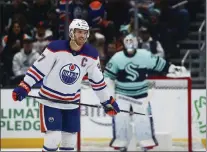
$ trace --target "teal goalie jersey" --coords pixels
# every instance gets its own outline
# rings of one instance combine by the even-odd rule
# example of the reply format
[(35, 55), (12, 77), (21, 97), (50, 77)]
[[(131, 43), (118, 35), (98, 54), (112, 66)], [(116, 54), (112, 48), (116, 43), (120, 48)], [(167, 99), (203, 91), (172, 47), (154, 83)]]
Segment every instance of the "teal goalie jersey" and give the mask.
[(144, 49), (137, 49), (136, 53), (131, 57), (127, 56), (124, 52), (124, 51), (119, 52), (114, 55), (107, 64), (104, 72), (104, 76), (109, 78), (115, 81), (115, 93), (125, 95), (125, 96), (138, 97), (146, 96), (147, 95), (148, 87), (148, 81), (146, 80), (149, 70), (151, 70), (161, 72), (167, 72), (169, 67), (169, 64), (164, 59), (157, 56), (152, 55), (151, 52), (148, 51)]

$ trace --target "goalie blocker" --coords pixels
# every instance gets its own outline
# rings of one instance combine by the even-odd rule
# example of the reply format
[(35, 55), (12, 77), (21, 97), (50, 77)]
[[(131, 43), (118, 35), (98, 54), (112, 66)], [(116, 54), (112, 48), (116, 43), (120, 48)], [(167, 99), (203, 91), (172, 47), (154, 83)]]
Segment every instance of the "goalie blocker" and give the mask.
[[(155, 137), (154, 127), (152, 113), (150, 103), (147, 97), (139, 99), (136, 99), (122, 95), (118, 94), (116, 96), (117, 101), (122, 109), (126, 110), (130, 110), (132, 113), (130, 114), (125, 113), (121, 113), (115, 117), (113, 119), (113, 138), (110, 144), (110, 146), (116, 148), (114, 149), (119, 149), (123, 148), (128, 147), (133, 136), (135, 137), (135, 145), (145, 149), (150, 149), (158, 145), (157, 139)], [(138, 112), (144, 113), (147, 115), (133, 115), (133, 110), (135, 112), (140, 111)]]

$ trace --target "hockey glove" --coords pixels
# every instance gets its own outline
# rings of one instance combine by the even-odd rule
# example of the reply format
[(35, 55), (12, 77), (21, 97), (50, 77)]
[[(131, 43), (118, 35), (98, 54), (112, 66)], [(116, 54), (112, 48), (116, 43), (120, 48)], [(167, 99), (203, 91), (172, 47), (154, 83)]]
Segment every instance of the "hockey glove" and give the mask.
[(111, 95), (110, 99), (105, 102), (101, 103), (104, 109), (105, 113), (111, 116), (113, 116), (120, 112), (119, 106), (118, 105), (112, 96)]
[(185, 67), (181, 66), (176, 66), (172, 64), (171, 64), (169, 68), (169, 72), (168, 70), (169, 73), (166, 75), (169, 77), (189, 77), (190, 75), (190, 74)]
[(29, 85), (27, 85), (24, 81), (20, 81), (22, 82), (18, 85), (19, 86), (15, 88), (12, 93), (12, 97), (14, 101), (21, 101), (27, 96), (31, 89)]

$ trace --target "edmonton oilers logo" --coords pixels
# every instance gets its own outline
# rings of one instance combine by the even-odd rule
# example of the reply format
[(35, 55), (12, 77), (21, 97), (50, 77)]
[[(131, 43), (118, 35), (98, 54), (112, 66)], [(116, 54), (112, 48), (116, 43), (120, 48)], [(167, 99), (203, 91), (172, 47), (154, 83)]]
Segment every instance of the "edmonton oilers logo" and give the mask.
[(71, 64), (73, 63), (69, 64), (68, 64), (62, 67), (59, 74), (60, 76), (61, 81), (66, 84), (70, 85), (75, 83), (78, 79), (80, 75), (80, 68), (75, 64)]

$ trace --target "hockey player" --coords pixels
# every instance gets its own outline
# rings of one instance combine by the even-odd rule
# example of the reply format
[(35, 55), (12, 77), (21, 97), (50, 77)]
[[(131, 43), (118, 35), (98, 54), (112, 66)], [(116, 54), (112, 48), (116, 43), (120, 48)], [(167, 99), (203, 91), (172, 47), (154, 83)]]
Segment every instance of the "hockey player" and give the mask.
[[(120, 112), (119, 108), (114, 99), (108, 91), (103, 75), (100, 69), (98, 54), (97, 50), (90, 45), (86, 43), (87, 39), (89, 36), (89, 28), (88, 23), (84, 20), (74, 19), (69, 26), (69, 34), (70, 40), (57, 40), (50, 43), (46, 48), (39, 58), (29, 69), (24, 79), (13, 91), (12, 96), (14, 101), (22, 101), (28, 94), (34, 84), (43, 79), (43, 83), (39, 92), (39, 96), (46, 99), (51, 99), (62, 100), (66, 102), (80, 102), (80, 89), (83, 76), (88, 72), (88, 77), (92, 87), (98, 96), (105, 111), (108, 115), (113, 116)], [(41, 131), (45, 133), (43, 151), (56, 151), (60, 142), (59, 151), (67, 151), (74, 150), (77, 140), (77, 134), (80, 130), (80, 113), (78, 105), (68, 104), (63, 104), (52, 102), (48, 100), (40, 100), (40, 113)]]
[[(125, 113), (121, 113), (113, 118), (113, 138), (110, 144), (110, 146), (126, 151), (131, 139), (134, 134), (136, 139), (143, 150), (146, 150), (155, 146), (158, 145), (154, 132), (153, 122), (153, 118), (151, 116), (151, 110), (150, 103), (147, 98), (148, 94), (148, 83), (146, 79), (147, 77), (148, 70), (153, 70), (164, 73), (177, 73), (184, 68), (170, 64), (160, 57), (152, 55), (150, 52), (144, 49), (137, 49), (138, 43), (136, 37), (129, 33), (124, 39), (124, 50), (117, 53), (111, 58), (107, 64), (104, 72), (105, 80), (109, 83), (114, 86), (116, 97), (117, 102), (118, 102), (121, 109), (144, 113), (148, 116), (138, 115), (130, 115)], [(132, 128), (132, 120), (135, 128)], [(134, 133), (131, 131), (134, 129)]]

